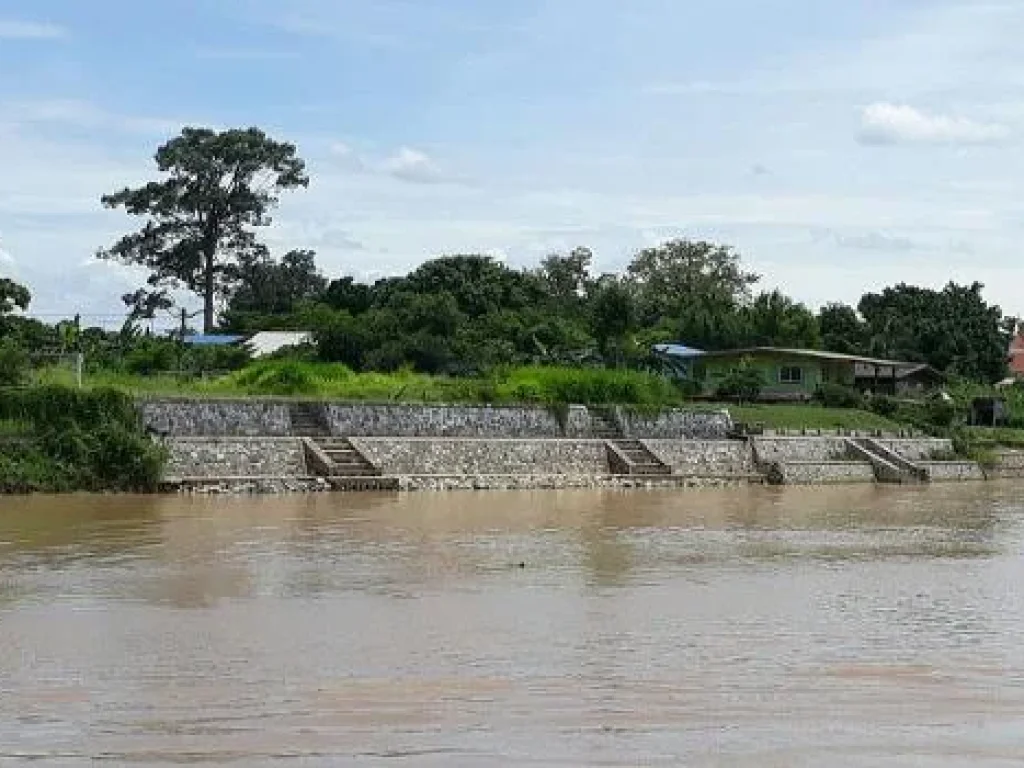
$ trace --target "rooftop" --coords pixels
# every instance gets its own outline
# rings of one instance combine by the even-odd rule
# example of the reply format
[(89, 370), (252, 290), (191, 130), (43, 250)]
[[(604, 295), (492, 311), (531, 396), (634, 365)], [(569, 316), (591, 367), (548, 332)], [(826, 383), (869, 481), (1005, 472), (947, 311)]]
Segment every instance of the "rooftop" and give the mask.
[(771, 347), (762, 346), (728, 350), (710, 351), (702, 354), (706, 357), (731, 357), (755, 355), (779, 355), (831, 361), (858, 363), (875, 366), (917, 367), (920, 363), (877, 358), (818, 350)]

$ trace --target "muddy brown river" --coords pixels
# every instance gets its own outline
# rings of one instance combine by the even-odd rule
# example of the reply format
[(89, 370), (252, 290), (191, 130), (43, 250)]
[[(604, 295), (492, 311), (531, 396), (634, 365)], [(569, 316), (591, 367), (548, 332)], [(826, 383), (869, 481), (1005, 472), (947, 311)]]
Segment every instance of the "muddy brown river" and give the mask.
[(71, 496), (0, 499), (0, 765), (287, 766), (386, 765), (487, 766), (1017, 766), (1024, 763), (1024, 483), (993, 483), (911, 489), (862, 487), (681, 492), (571, 492), (305, 496), (251, 499)]

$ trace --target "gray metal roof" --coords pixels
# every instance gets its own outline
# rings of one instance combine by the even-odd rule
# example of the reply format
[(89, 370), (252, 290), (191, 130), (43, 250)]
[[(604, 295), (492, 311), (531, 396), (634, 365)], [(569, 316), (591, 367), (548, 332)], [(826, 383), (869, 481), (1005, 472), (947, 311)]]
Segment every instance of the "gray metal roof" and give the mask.
[(818, 350), (799, 349), (770, 347), (750, 347), (741, 349), (710, 351), (702, 354), (706, 357), (739, 357), (747, 355), (782, 355), (840, 362), (861, 363), (876, 366), (916, 366), (921, 364), (911, 362), (890, 360)]

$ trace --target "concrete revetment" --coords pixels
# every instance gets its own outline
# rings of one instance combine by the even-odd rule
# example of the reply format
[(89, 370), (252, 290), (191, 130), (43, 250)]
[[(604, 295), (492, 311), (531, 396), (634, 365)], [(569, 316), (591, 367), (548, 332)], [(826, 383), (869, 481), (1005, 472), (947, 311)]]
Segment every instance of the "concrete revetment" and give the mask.
[[(900, 481), (910, 475), (925, 481), (982, 479), (981, 468), (970, 462), (933, 461), (932, 457), (951, 453), (949, 440), (876, 440), (873, 454), (861, 439), (853, 446), (849, 437), (758, 437), (747, 440), (727, 439), (732, 426), (728, 413), (681, 409), (649, 414), (621, 408), (592, 411), (583, 406), (554, 409), (532, 406), (468, 406), (329, 403), (300, 403), (284, 400), (219, 400), (149, 399), (140, 404), (145, 425), (168, 445), (170, 456), (165, 485), (190, 490), (220, 492), (268, 492), (335, 489), (366, 490), (400, 489), (413, 490), (560, 488), (691, 488), (771, 481), (798, 484)], [(900, 463), (888, 476), (883, 467)]]

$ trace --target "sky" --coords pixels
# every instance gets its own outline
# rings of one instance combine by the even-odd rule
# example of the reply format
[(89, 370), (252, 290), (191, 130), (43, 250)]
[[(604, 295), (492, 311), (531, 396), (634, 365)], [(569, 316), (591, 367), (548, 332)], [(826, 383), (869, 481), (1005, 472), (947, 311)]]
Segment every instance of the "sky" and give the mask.
[(902, 281), (937, 287), (950, 280), (985, 283), (985, 296), (1011, 314), (1024, 315), (1024, 295), (1018, 290), (1024, 205), (1024, 0), (861, 0), (855, 3), (797, 0), (180, 0), (152, 3), (124, 0), (0, 0), (0, 273), (29, 285), (36, 315), (121, 315), (120, 294), (143, 284), (144, 274), (95, 259), (93, 254), (139, 224), (121, 211), (103, 210), (100, 195), (155, 177), (152, 153), (187, 124), (219, 128), (257, 126), (297, 145), (313, 180), (308, 190), (287, 193), (264, 238), (278, 255), (292, 248), (313, 248), (325, 273), (369, 279), (406, 272), (426, 259), (448, 253), (487, 253), (519, 268), (582, 244), (593, 249), (598, 271), (620, 271), (637, 250), (678, 236), (732, 244), (767, 289), (778, 287), (815, 308)]

